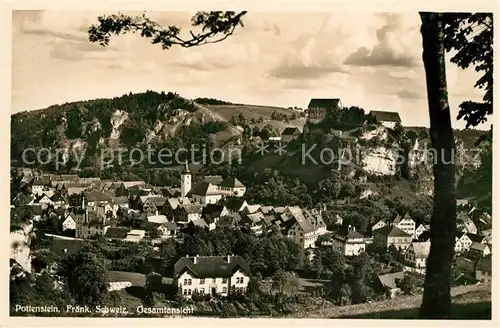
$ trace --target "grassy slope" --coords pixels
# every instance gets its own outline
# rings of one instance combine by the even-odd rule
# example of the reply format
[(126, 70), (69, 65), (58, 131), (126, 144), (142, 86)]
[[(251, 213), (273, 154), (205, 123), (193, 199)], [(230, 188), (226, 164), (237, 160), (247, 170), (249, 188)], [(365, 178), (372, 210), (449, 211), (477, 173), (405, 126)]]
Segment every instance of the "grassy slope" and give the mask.
[[(414, 319), (418, 318), (418, 310), (421, 303), (422, 295), (414, 296), (403, 296), (392, 299), (370, 304), (360, 304), (338, 307), (332, 307), (299, 315), (300, 317), (315, 318), (350, 318), (393, 319)], [(479, 285), (474, 285), (453, 287), (452, 290), (453, 303), (452, 318), (457, 319), (487, 319), (491, 318), (491, 284), (483, 284)]]

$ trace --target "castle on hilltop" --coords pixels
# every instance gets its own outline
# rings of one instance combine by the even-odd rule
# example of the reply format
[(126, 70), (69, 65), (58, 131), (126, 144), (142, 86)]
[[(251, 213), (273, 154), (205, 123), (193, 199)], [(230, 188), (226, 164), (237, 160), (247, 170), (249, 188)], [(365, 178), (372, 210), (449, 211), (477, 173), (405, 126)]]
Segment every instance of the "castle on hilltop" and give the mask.
[(312, 98), (309, 103), (307, 111), (307, 119), (312, 123), (319, 123), (327, 116), (328, 112), (331, 112), (343, 109), (342, 103), (340, 99), (328, 98)]

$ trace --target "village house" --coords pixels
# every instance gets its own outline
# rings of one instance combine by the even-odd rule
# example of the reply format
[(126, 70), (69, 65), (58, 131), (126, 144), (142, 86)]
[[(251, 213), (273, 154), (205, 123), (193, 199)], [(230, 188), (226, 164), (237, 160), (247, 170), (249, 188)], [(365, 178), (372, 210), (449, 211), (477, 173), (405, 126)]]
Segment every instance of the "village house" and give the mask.
[(301, 134), (301, 131), (296, 127), (288, 127), (284, 129), (284, 130), (281, 134), (283, 144), (284, 143), (288, 143), (292, 141), (297, 139)]
[(404, 254), (406, 260), (409, 265), (413, 267), (419, 269), (425, 268), (430, 249), (430, 240), (425, 242), (412, 242), (406, 250)]
[(212, 231), (213, 230), (213, 226), (209, 226), (209, 225), (204, 219), (200, 218), (189, 222), (185, 227), (186, 227), (185, 231), (189, 232), (193, 230), (191, 229), (198, 228), (204, 229), (211, 230), (212, 227)]
[(37, 195), (41, 194), (44, 190), (49, 188), (46, 188), (50, 185), (51, 181), (49, 177), (45, 176), (41, 177), (38, 177), (32, 180), (31, 185), (31, 192), (33, 195)]
[(217, 190), (225, 197), (231, 196), (238, 197), (242, 197), (245, 193), (246, 192), (246, 188), (238, 179), (234, 178), (227, 178), (217, 185)]
[(245, 208), (250, 205), (244, 200), (237, 198), (228, 198), (226, 202), (225, 203), (227, 210), (231, 213), (239, 213), (245, 209)]
[(398, 282), (401, 281), (404, 277), (404, 272), (394, 272), (396, 273), (391, 273), (378, 276), (378, 280), (380, 284), (380, 286), (388, 291), (390, 297), (393, 298), (399, 293), (401, 292), (400, 288), (398, 286)]
[(474, 242), (486, 244), (487, 243), (486, 238), (483, 237), (485, 236), (476, 235), (478, 234), (467, 233), (463, 233), (461, 237), (459, 238), (462, 245), (462, 251), (468, 251)]
[(173, 218), (174, 212), (180, 204), (181, 205), (186, 205), (191, 204), (191, 203), (188, 197), (169, 197), (171, 198), (167, 198), (160, 212), (161, 214), (165, 215), (169, 218)]
[(176, 222), (180, 223), (184, 223), (186, 224), (192, 221), (201, 219), (201, 215), (203, 207), (201, 205), (197, 204), (187, 204), (185, 205), (179, 205), (176, 209), (174, 213), (174, 218)]
[(86, 211), (83, 217), (78, 217), (78, 220), (76, 228), (76, 237), (84, 239), (90, 238), (94, 236), (101, 237), (105, 235), (108, 228), (110, 228), (110, 225), (107, 221), (105, 213), (86, 210)]
[(127, 212), (130, 207), (129, 204), (129, 200), (127, 197), (123, 196), (118, 196), (120, 197), (114, 197), (112, 198), (112, 202), (113, 212), (116, 213), (121, 209)]
[(429, 231), (429, 227), (430, 228), (428, 225), (420, 224), (415, 230), (415, 239), (419, 239), (422, 234), (427, 231)]
[(242, 214), (242, 219), (241, 224), (245, 226), (251, 232), (256, 235), (258, 235), (262, 234), (263, 230), (263, 226), (264, 214), (259, 211), (259, 212), (252, 213), (250, 214), (245, 214), (247, 213)]
[(457, 254), (459, 254), (465, 251), (464, 247), (462, 243), (461, 238), (457, 237), (455, 237), (455, 241), (454, 252)]
[(193, 294), (206, 295), (216, 295), (227, 296), (231, 293), (245, 293), (250, 279), (250, 269), (247, 263), (242, 257), (238, 256), (229, 255), (227, 256), (197, 256), (191, 257), (187, 256), (179, 259), (174, 266), (173, 285), (178, 287), (181, 294), (186, 298), (191, 298)]
[(162, 239), (173, 238), (177, 236), (179, 229), (178, 225), (174, 222), (172, 222), (168, 221), (168, 222), (160, 224), (157, 229), (158, 237)]
[(380, 123), (385, 127), (388, 128), (393, 129), (395, 128), (397, 124), (402, 122), (398, 112), (380, 111), (376, 111), (372, 110), (369, 114), (370, 114)]
[(411, 236), (415, 239), (417, 238), (415, 235), (416, 228), (416, 224), (414, 220), (410, 217), (408, 213), (403, 216), (397, 215), (395, 219), (393, 221), (393, 225), (397, 227)]
[(34, 200), (33, 204), (37, 204), (43, 206), (41, 207), (45, 209), (48, 208), (49, 206), (53, 206), (54, 204), (51, 198), (47, 195), (43, 193)]
[(469, 250), (469, 251), (477, 254), (482, 257), (484, 257), (490, 254), (491, 254), (491, 252), (490, 247), (486, 244), (484, 243), (474, 242), (470, 245)]
[(492, 257), (491, 255), (479, 259), (475, 269), (475, 278), (480, 281), (487, 282), (487, 281), (491, 281), (492, 277)]
[(144, 200), (144, 202), (142, 206), (142, 211), (148, 214), (149, 215), (157, 215), (161, 212), (164, 205), (167, 199), (161, 196), (156, 196), (154, 197), (148, 197), (148, 198)]
[(215, 204), (222, 199), (222, 194), (219, 190), (217, 186), (206, 182), (200, 182), (192, 188), (188, 194), (192, 199), (194, 203), (203, 204)]
[(227, 206), (216, 204), (208, 204), (203, 208), (202, 213), (202, 217), (206, 222), (209, 226), (210, 230), (212, 230), (216, 228), (217, 223), (220, 218), (225, 216), (229, 214), (229, 212), (226, 207)]
[(340, 250), (345, 256), (356, 256), (360, 254), (365, 251), (366, 247), (365, 237), (361, 233), (357, 232), (354, 226), (349, 225), (347, 229), (341, 232), (337, 233), (333, 236), (332, 245), (336, 248)]
[(393, 244), (397, 249), (401, 250), (405, 250), (409, 246), (412, 241), (413, 237), (404, 231), (399, 228), (395, 226), (385, 226), (385, 227), (378, 229), (373, 232), (373, 242), (379, 244), (386, 245), (384, 246), (388, 247)]
[(476, 234), (478, 230), (472, 219), (468, 216), (468, 214), (464, 212), (461, 212), (457, 214), (457, 227), (460, 232)]
[(14, 198), (12, 202), (12, 203), (15, 207), (19, 207), (28, 206), (33, 204), (35, 200), (35, 197), (31, 196), (32, 195), (28, 196), (20, 192)]
[(327, 233), (326, 225), (323, 220), (320, 214), (313, 215), (310, 211), (304, 210), (297, 206), (287, 207), (280, 218), (281, 222), (280, 226), (286, 236), (290, 238), (300, 245), (304, 249), (311, 248), (315, 248), (318, 237)]
[(82, 204), (82, 209), (84, 209), (87, 207), (94, 207), (99, 205), (103, 205), (111, 203), (112, 199), (108, 195), (103, 192), (95, 191), (85, 191), (84, 193), (83, 191)]
[(71, 212), (68, 213), (68, 214), (62, 217), (62, 229), (63, 231), (70, 230), (75, 230), (76, 232), (77, 222), (77, 217)]

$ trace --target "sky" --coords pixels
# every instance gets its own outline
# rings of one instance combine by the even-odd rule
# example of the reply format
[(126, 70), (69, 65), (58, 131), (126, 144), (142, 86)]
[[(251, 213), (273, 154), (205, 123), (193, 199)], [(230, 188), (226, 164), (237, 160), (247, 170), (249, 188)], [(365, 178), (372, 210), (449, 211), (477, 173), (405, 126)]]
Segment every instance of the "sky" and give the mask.
[[(424, 69), (421, 59), (422, 45), (418, 13), (354, 13), (248, 12), (243, 19), (244, 27), (239, 27), (232, 36), (222, 42), (193, 48), (174, 47), (166, 51), (135, 34), (113, 37), (109, 46), (105, 48), (88, 42), (87, 29), (103, 14), (112, 14), (116, 12), (58, 11), (13, 11), (12, 24), (12, 112), (37, 109), (73, 101), (112, 97), (149, 90), (176, 92), (185, 98), (208, 97), (244, 104), (307, 107), (310, 98), (340, 98), (345, 106), (361, 106), (365, 111), (382, 110), (399, 112), (405, 126), (429, 126)], [(456, 120), (459, 104), (466, 100), (481, 100), (482, 92), (473, 87), (479, 75), (472, 69), (463, 70), (448, 62), (446, 67), (449, 96), (454, 128), (463, 128), (466, 124)], [(146, 15), (163, 26), (178, 25), (185, 34), (190, 30), (190, 19), (194, 12), (156, 12), (146, 12)], [(488, 130), (492, 119), (481, 127)]]

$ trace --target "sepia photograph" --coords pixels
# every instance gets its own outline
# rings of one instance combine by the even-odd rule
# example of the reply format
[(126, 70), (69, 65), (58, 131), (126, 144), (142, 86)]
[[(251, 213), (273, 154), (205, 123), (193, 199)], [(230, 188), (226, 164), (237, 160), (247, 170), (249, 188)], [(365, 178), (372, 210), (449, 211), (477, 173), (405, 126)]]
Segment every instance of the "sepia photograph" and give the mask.
[(493, 210), (493, 11), (469, 11), (268, 11), (262, 10), (159, 10), (55, 10), (11, 10), (10, 207), (8, 317), (165, 318), (368, 319), (433, 319), (492, 320), (493, 216), (499, 216)]

